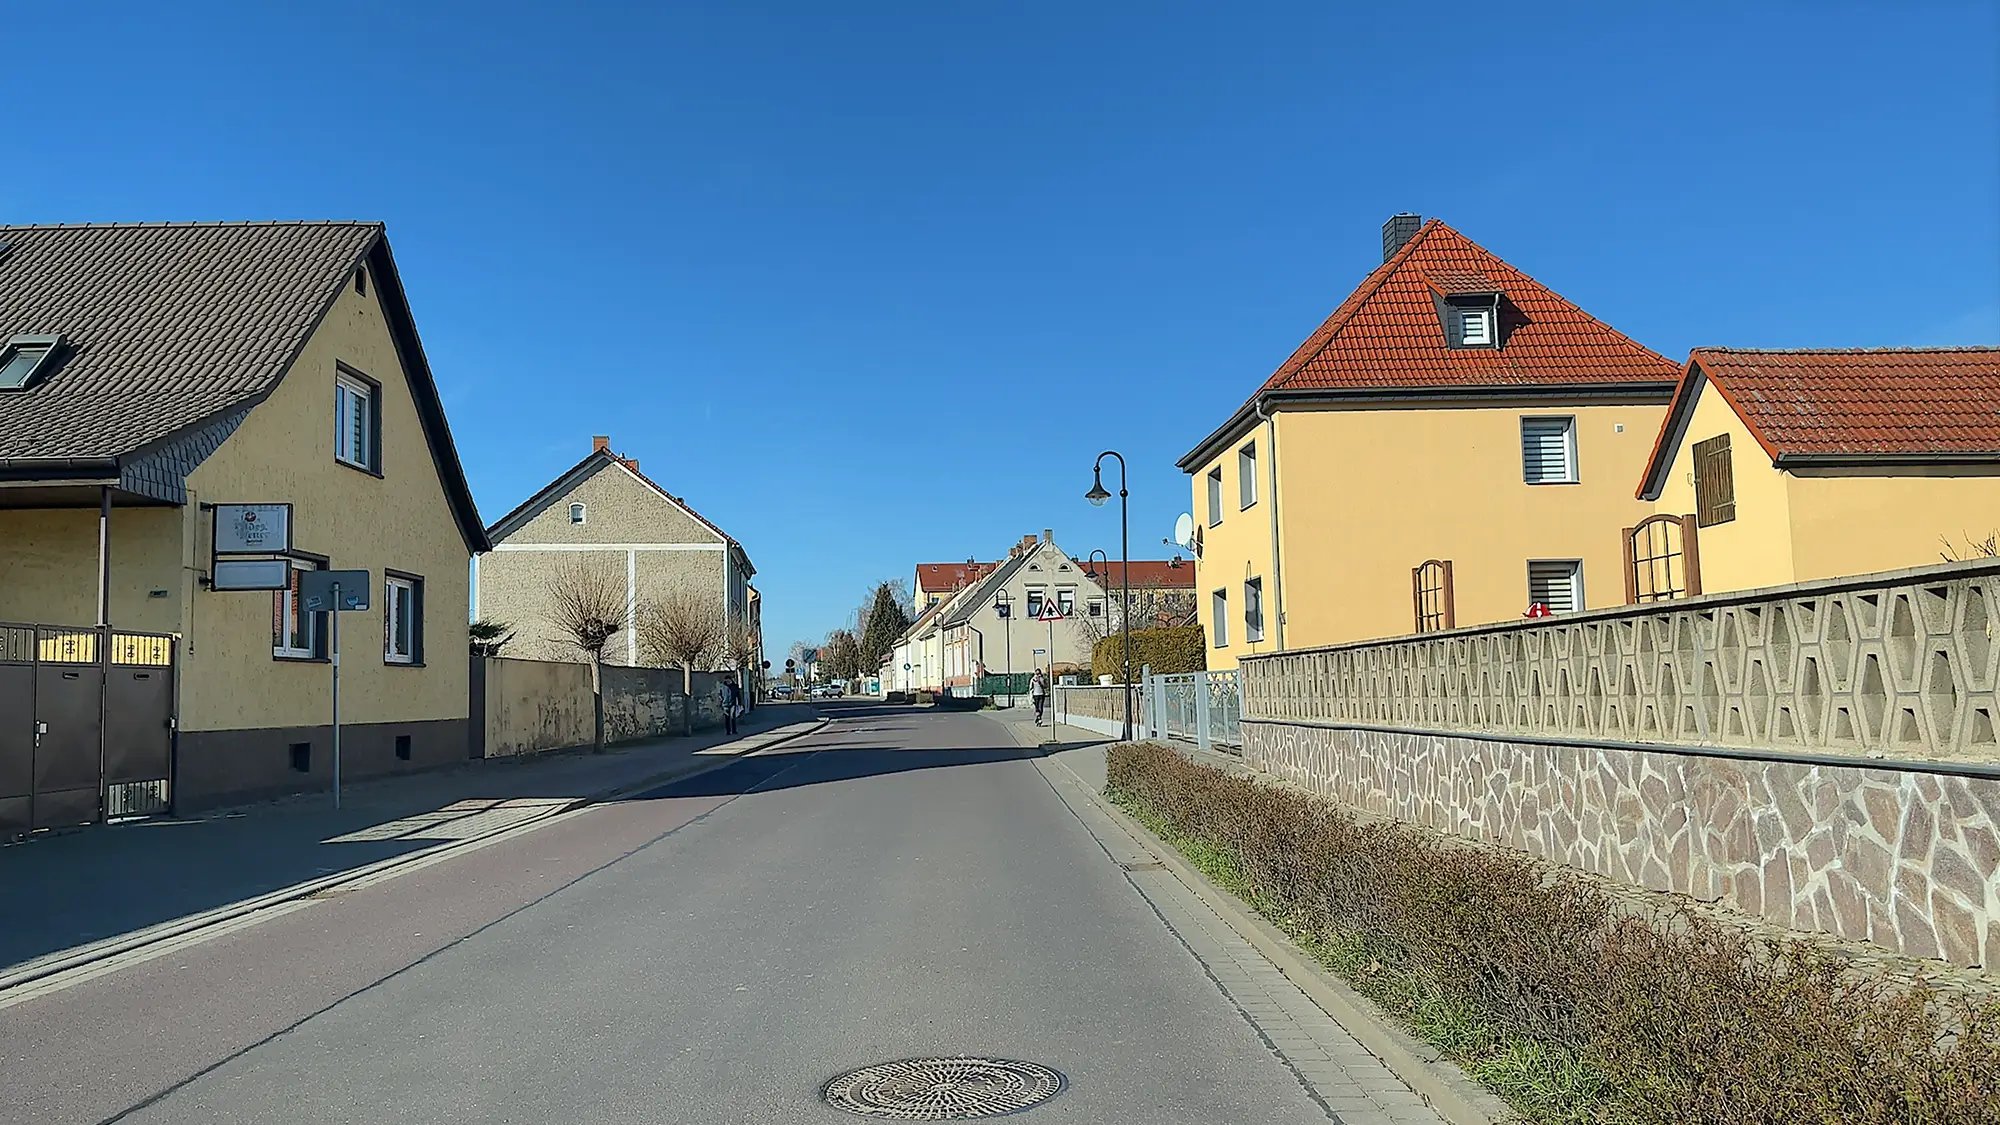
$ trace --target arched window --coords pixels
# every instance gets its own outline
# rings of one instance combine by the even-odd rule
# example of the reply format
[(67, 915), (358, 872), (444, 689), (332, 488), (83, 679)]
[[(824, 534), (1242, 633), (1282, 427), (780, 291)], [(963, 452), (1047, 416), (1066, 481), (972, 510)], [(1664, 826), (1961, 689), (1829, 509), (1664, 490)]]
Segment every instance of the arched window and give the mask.
[(571, 525), (583, 525), (586, 521), (586, 505), (579, 502), (570, 504), (569, 517)]

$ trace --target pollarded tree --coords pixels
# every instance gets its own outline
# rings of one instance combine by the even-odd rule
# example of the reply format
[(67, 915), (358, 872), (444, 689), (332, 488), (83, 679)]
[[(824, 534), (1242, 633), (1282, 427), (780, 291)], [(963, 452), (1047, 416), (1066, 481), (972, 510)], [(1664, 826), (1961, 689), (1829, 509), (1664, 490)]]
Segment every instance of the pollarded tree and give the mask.
[(627, 627), (632, 615), (624, 576), (603, 563), (579, 559), (558, 570), (550, 581), (547, 620), (558, 636), (584, 653), (590, 665), (594, 708), (594, 752), (603, 752), (604, 722), (602, 691), (603, 654), (610, 640)]
[(692, 673), (696, 667), (709, 667), (725, 656), (725, 632), (716, 606), (683, 591), (660, 600), (641, 603), (634, 626), (641, 653), (650, 664), (679, 668), (683, 671), (684, 733), (691, 731)]

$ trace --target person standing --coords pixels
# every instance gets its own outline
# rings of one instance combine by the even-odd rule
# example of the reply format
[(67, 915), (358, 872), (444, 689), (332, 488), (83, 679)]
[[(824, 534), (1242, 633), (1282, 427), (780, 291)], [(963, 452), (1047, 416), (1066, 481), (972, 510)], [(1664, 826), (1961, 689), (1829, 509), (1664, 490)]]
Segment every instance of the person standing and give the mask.
[(741, 691), (732, 677), (722, 680), (722, 708), (725, 720), (725, 732), (730, 735), (738, 734), (737, 721), (741, 706)]
[(1047, 700), (1049, 684), (1045, 672), (1038, 668), (1031, 678), (1029, 692), (1035, 713), (1036, 722), (1038, 726), (1042, 724)]

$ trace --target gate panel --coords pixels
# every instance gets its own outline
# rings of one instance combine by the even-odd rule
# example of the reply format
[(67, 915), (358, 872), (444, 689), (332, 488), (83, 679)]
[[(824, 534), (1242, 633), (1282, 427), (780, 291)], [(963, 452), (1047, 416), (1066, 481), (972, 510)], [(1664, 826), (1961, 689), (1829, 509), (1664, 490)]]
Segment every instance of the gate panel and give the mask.
[(101, 775), (100, 730), (103, 683), (99, 634), (93, 630), (44, 627), (37, 630), (36, 656), (35, 719), (39, 733), (34, 752), (34, 828), (47, 828), (95, 822), (100, 812)]
[(172, 637), (121, 633), (114, 635), (106, 677), (104, 748), (105, 815), (112, 818), (165, 812), (169, 806), (175, 666)]
[(32, 805), (35, 715), (34, 701), (35, 671), (32, 661), (33, 630), (25, 627), (0, 625), (0, 838), (25, 832), (33, 828)]

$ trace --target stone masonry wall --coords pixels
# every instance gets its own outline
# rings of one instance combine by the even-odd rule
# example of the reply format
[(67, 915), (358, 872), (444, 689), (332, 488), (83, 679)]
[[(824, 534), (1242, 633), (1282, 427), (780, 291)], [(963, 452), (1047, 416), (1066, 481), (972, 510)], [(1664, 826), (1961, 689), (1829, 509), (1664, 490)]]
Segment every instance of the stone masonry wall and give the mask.
[(1245, 720), (1246, 763), (1357, 808), (1466, 838), (1502, 845), (1633, 884), (1717, 901), (1788, 927), (1872, 942), (1907, 955), (1939, 958), (1964, 966), (2000, 967), (2000, 780), (1911, 770), (1719, 757), (1640, 748), (1598, 747)]

